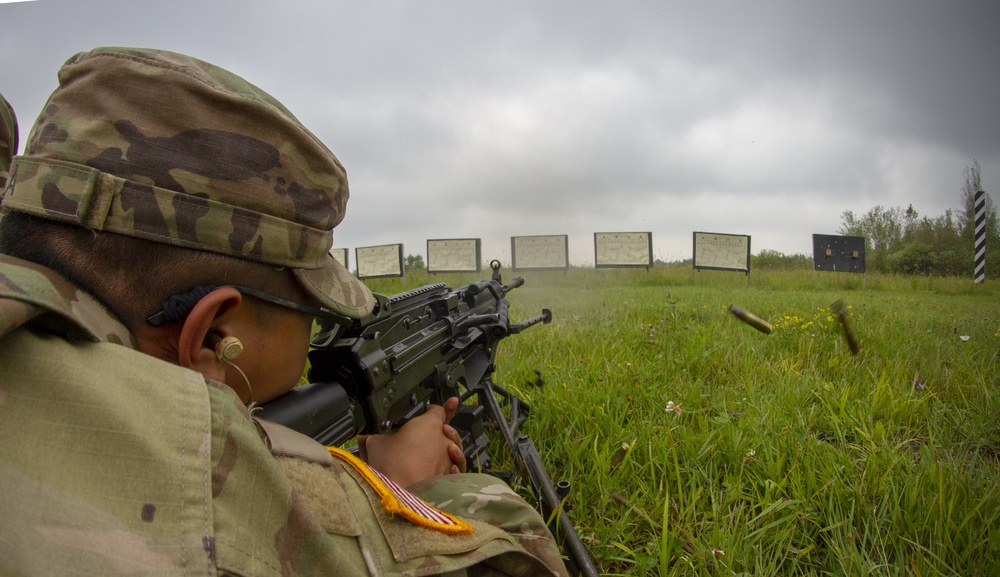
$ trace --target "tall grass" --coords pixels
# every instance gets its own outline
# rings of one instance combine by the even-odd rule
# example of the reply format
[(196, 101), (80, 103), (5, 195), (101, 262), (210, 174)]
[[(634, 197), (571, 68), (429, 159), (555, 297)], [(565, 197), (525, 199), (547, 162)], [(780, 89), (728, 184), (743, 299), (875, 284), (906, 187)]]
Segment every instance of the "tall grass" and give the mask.
[[(541, 307), (551, 308), (555, 319), (502, 342), (496, 380), (530, 402), (533, 413), (527, 426), (554, 478), (572, 480), (572, 519), (603, 574), (624, 575), (1000, 575), (1000, 305), (996, 284), (975, 286), (969, 279), (821, 274), (805, 271), (741, 274), (673, 268), (525, 273), (526, 285), (510, 294), (513, 320), (535, 315)], [(849, 306), (863, 350), (852, 356), (829, 304), (842, 298)], [(735, 303), (775, 325), (772, 334), (762, 334), (726, 312)], [(427, 278), (410, 275), (406, 287), (441, 280), (454, 287), (471, 279), (458, 277)], [(390, 294), (404, 288), (398, 279), (372, 283), (373, 289)], [(545, 386), (531, 386), (540, 370)]]

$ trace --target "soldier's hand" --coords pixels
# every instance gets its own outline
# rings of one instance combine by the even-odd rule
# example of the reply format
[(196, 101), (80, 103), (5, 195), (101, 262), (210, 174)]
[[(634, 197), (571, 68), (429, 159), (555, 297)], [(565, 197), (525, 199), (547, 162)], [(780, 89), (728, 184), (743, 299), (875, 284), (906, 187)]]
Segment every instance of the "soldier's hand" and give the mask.
[(459, 399), (456, 397), (451, 397), (445, 402), (443, 407), (446, 413), (446, 419), (443, 428), (443, 434), (451, 440), (453, 444), (448, 447), (450, 457), (452, 461), (451, 473), (455, 474), (465, 472), (467, 468), (466, 458), (464, 454), (462, 442), (458, 431), (448, 424), (456, 412), (459, 405)]
[(359, 451), (363, 459), (398, 484), (404, 486), (436, 476), (465, 471), (466, 463), (459, 436), (456, 430), (447, 424), (457, 409), (459, 399), (451, 398), (442, 406), (430, 405), (424, 414), (411, 420), (399, 429), (384, 434), (359, 437)]

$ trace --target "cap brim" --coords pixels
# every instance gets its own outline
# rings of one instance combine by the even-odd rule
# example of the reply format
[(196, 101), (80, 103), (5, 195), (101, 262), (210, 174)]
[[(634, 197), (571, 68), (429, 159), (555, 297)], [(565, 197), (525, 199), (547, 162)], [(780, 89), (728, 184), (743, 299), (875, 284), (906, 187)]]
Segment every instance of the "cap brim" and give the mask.
[(375, 304), (375, 300), (369, 288), (365, 285), (329, 254), (324, 258), (324, 266), (314, 269), (293, 269), (293, 273), (303, 288), (320, 302), (322, 306), (339, 315), (354, 319), (360, 319), (372, 312)]

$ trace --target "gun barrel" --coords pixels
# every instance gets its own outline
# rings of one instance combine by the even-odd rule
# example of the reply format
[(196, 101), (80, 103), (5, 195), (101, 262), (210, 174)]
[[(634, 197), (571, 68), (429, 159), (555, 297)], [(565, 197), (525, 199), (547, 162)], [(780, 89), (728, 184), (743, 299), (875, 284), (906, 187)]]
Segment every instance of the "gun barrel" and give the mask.
[(534, 317), (530, 318), (515, 325), (510, 326), (508, 330), (509, 334), (516, 334), (538, 323), (548, 324), (552, 319), (552, 312), (548, 309), (542, 309), (542, 313)]
[(505, 293), (509, 291), (524, 285), (524, 281), (523, 277), (516, 277), (505, 285), (503, 292)]

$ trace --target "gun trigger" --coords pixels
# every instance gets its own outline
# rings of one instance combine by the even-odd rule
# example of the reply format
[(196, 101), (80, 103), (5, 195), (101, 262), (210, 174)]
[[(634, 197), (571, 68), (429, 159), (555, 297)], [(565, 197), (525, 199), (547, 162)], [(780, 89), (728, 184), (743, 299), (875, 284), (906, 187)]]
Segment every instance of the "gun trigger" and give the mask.
[(425, 413), (429, 404), (428, 400), (423, 402), (419, 403), (398, 421), (395, 423), (385, 422), (387, 426), (385, 430), (397, 429), (403, 426), (411, 420)]

